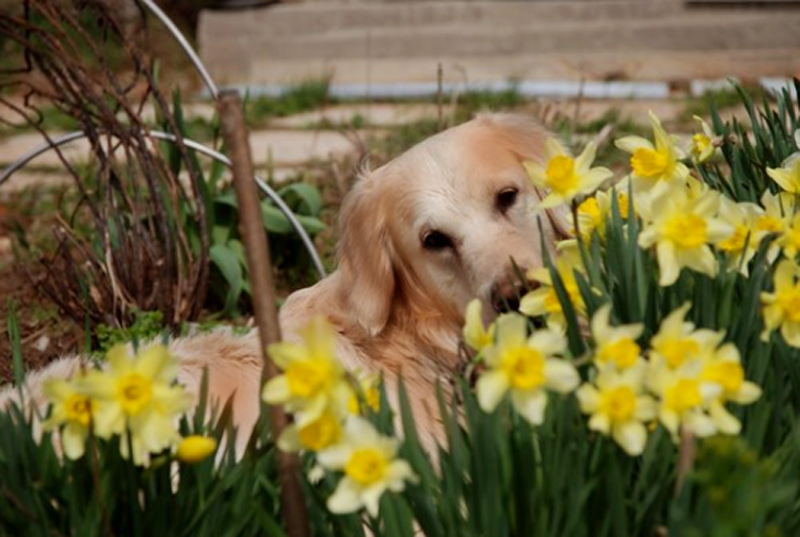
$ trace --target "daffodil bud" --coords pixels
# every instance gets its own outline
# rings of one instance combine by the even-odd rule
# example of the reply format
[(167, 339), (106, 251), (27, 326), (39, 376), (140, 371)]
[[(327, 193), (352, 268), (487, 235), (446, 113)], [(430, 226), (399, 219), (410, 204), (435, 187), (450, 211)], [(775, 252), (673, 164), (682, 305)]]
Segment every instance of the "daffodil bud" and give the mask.
[(214, 438), (198, 435), (193, 435), (184, 438), (179, 442), (176, 451), (176, 456), (179, 461), (189, 464), (195, 464), (204, 460), (212, 454), (213, 454), (217, 447), (217, 442)]

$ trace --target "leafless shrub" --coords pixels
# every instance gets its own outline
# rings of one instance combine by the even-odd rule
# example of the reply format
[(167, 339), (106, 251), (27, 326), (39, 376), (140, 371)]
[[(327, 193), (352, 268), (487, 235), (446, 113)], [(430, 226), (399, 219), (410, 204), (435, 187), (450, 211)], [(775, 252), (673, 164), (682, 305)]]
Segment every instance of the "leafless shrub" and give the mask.
[[(78, 204), (55, 221), (56, 248), (39, 259), (46, 273), (37, 283), (68, 314), (78, 320), (88, 319), (117, 326), (129, 324), (136, 310), (160, 310), (171, 325), (198, 317), (207, 289), (209, 236), (201, 192), (203, 179), (191, 153), (185, 147), (178, 124), (154, 79), (152, 62), (139, 43), (116, 19), (114, 10), (104, 0), (25, 0), (22, 6), (0, 12), (0, 45), (14, 61), (0, 70), (0, 105), (14, 112), (13, 123), (30, 125), (51, 141), (43, 112), (53, 108), (75, 119), (90, 143), (92, 155), (90, 173), (77, 167), (55, 148), (65, 169), (72, 175), (79, 197)], [(164, 147), (150, 137), (141, 115), (147, 102), (152, 104), (165, 129), (178, 137), (174, 147)], [(177, 180), (184, 170), (189, 180)]]

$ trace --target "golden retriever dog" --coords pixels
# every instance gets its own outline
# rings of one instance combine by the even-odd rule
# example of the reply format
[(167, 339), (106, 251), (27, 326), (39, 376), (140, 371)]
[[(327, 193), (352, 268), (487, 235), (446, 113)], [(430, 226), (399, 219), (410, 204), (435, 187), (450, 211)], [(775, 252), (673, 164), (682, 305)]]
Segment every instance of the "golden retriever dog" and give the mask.
[[(519, 279), (513, 265), (524, 271), (542, 265), (541, 236), (549, 247), (568, 233), (569, 222), (566, 210), (540, 212), (537, 205), (544, 195), (529, 182), (522, 161), (542, 159), (547, 132), (532, 121), (507, 114), (486, 114), (429, 138), (378, 169), (364, 172), (344, 201), (341, 213), (337, 270), (313, 286), (291, 294), (279, 313), (284, 338), (292, 341), (313, 316), (325, 315), (336, 329), (338, 355), (348, 369), (383, 374), (391, 400), (396, 398), (396, 379), (402, 374), (423, 441), (431, 449), (440, 432), (435, 394), (436, 383), (447, 386), (464, 364), (459, 348), (466, 306), (475, 296), (482, 301), (487, 322), (505, 300), (517, 298)], [(174, 340), (169, 347), (182, 364), (179, 380), (196, 394), (204, 367), (208, 367), (211, 400), (220, 403), (233, 398), (233, 417), (239, 429), (238, 448), (242, 450), (259, 413), (260, 352), (256, 335), (240, 337), (215, 333)], [(63, 359), (29, 378), (32, 400), (41, 401), (38, 385), (45, 376), (67, 376), (78, 368), (79, 359)]]

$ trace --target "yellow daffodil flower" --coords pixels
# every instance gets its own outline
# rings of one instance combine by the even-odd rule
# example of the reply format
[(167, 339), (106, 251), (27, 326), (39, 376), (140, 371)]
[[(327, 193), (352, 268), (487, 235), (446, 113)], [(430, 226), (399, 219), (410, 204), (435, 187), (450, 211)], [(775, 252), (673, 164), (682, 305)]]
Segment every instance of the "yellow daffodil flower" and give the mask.
[(342, 435), (342, 418), (329, 410), (327, 410), (313, 420), (304, 420), (290, 424), (284, 430), (278, 440), (277, 444), (280, 449), (287, 452), (296, 452), (302, 450), (319, 451), (335, 444), (339, 441)]
[(405, 487), (406, 482), (415, 482), (417, 478), (407, 462), (396, 457), (400, 443), (398, 439), (382, 436), (367, 420), (352, 415), (346, 422), (340, 442), (324, 449), (317, 454), (317, 459), (321, 466), (329, 470), (340, 471), (344, 474), (327, 503), (328, 509), (333, 513), (339, 514), (355, 512), (364, 507), (372, 517), (377, 517), (379, 510), (379, 501), (385, 491), (401, 492)]
[[(358, 372), (356, 376), (358, 380), (360, 393), (363, 398), (363, 402), (371, 409), (376, 412), (380, 409), (380, 376), (375, 373), (368, 373)], [(361, 410), (361, 402), (359, 399), (359, 394), (353, 393), (348, 403), (348, 412), (355, 415), (359, 414)]]
[(663, 363), (652, 363), (647, 374), (649, 388), (659, 398), (658, 419), (671, 435), (673, 440), (677, 440), (680, 428), (684, 427), (698, 437), (706, 437), (718, 433), (718, 427), (707, 411), (711, 402), (719, 398), (722, 392), (721, 386), (715, 382), (709, 382), (702, 378), (703, 363), (700, 359), (683, 363), (678, 369), (671, 369)]
[(602, 370), (609, 368), (620, 370), (643, 364), (641, 349), (636, 341), (644, 331), (644, 326), (640, 324), (634, 324), (618, 326), (610, 326), (611, 304), (606, 304), (599, 309), (591, 319), (591, 332), (596, 346), (595, 353), (595, 361)]
[(569, 203), (577, 196), (590, 194), (596, 190), (602, 183), (614, 174), (606, 168), (601, 167), (591, 168), (596, 152), (596, 146), (593, 142), (588, 144), (579, 157), (573, 158), (559, 142), (553, 138), (549, 138), (545, 145), (545, 157), (546, 161), (544, 165), (527, 160), (523, 164), (531, 180), (535, 186), (547, 189), (549, 193), (542, 201), (540, 207), (549, 208), (564, 203)]
[(176, 456), (179, 461), (188, 464), (196, 464), (206, 459), (216, 451), (217, 447), (217, 443), (216, 439), (210, 437), (199, 435), (192, 435), (182, 439), (178, 444), (176, 450)]
[(767, 259), (770, 263), (774, 262), (780, 254), (783, 246), (789, 242), (785, 237), (796, 212), (796, 195), (784, 192), (775, 195), (766, 190), (760, 201), (765, 213), (756, 220), (756, 231), (759, 242), (769, 234), (777, 234), (777, 238), (773, 241), (768, 250)]
[(74, 460), (83, 456), (85, 449), (85, 445), (90, 429), (92, 414), (96, 406), (89, 397), (81, 393), (77, 390), (74, 382), (60, 379), (50, 379), (44, 383), (43, 390), (44, 394), (52, 405), (51, 415), (43, 424), (44, 430), (53, 430), (63, 426), (60, 433), (61, 445), (67, 458)]
[(796, 152), (784, 160), (780, 168), (766, 168), (767, 175), (771, 178), (785, 191), (794, 194), (800, 194), (800, 152)]
[(719, 192), (710, 191), (696, 197), (690, 197), (682, 186), (664, 189), (639, 208), (645, 225), (639, 236), (639, 246), (645, 249), (655, 245), (660, 272), (659, 285), (664, 286), (672, 285), (677, 279), (682, 268), (687, 267), (711, 277), (716, 276), (719, 267), (709, 244), (720, 242), (733, 234), (735, 228), (716, 217), (719, 206)]
[[(135, 464), (145, 464), (151, 453), (157, 453), (174, 445), (180, 438), (176, 425), (177, 418), (192, 406), (193, 397), (181, 386), (175, 384), (179, 366), (163, 345), (154, 345), (132, 357), (123, 345), (118, 345), (107, 353), (108, 371), (92, 371), (76, 382), (80, 391), (98, 403), (93, 409), (94, 431), (100, 438), (108, 438), (112, 435), (121, 435), (120, 447), (122, 456), (126, 458), (131, 456)], [(129, 446), (134, 450), (131, 454)]]
[(692, 117), (700, 124), (701, 132), (693, 135), (691, 142), (691, 153), (694, 159), (698, 163), (703, 163), (710, 159), (714, 154), (716, 148), (715, 143), (715, 134), (710, 126), (701, 118), (696, 115)]
[(739, 404), (751, 404), (761, 396), (762, 390), (754, 383), (746, 380), (741, 362), (739, 351), (734, 344), (728, 343), (719, 347), (710, 359), (705, 362), (700, 378), (705, 381), (718, 384), (722, 388), (721, 395), (716, 399), (711, 401), (709, 407), (709, 413), (716, 426), (721, 433), (731, 435), (740, 433), (742, 423), (723, 406), (729, 401)]
[(712, 353), (724, 338), (724, 334), (705, 329), (695, 330), (695, 325), (685, 320), (686, 315), (691, 307), (691, 303), (687, 302), (672, 312), (662, 320), (658, 332), (650, 339), (650, 361), (671, 370), (677, 370), (685, 364), (697, 360), (703, 360)]
[(724, 196), (721, 196), (719, 218), (733, 228), (733, 234), (716, 244), (717, 248), (726, 254), (729, 268), (738, 270), (746, 277), (749, 273), (749, 261), (756, 255), (760, 241), (766, 234), (758, 229), (758, 222), (763, 216), (764, 211), (756, 204), (743, 202), (737, 203)]
[[(597, 233), (601, 240), (604, 238), (606, 221), (612, 216), (612, 195), (616, 193), (620, 216), (624, 220), (628, 220), (629, 206), (629, 200), (627, 194), (618, 190), (613, 189), (609, 191), (597, 191), (594, 196), (588, 198), (578, 205), (577, 211), (579, 231), (581, 236), (585, 242), (589, 242), (593, 233)], [(573, 230), (573, 234), (577, 230)]]
[(654, 143), (638, 136), (627, 136), (615, 141), (617, 147), (632, 155), (630, 161), (634, 191), (639, 192), (647, 191), (655, 187), (662, 188), (665, 184), (676, 181), (681, 184), (689, 175), (689, 169), (680, 160), (685, 158), (685, 154), (677, 145), (677, 138), (666, 133), (657, 117), (650, 111), (650, 118), (653, 130)]
[(763, 307), (763, 316), (765, 327), (761, 337), (765, 342), (773, 331), (779, 330), (785, 341), (793, 347), (800, 347), (800, 281), (800, 267), (792, 260), (785, 259), (779, 262), (774, 275), (774, 291), (770, 293), (765, 292), (761, 294), (761, 300)]
[(347, 380), (343, 366), (335, 356), (335, 331), (328, 321), (322, 317), (315, 317), (301, 333), (302, 343), (288, 342), (279, 342), (269, 346), (268, 353), (283, 373), (267, 382), (262, 393), (263, 400), (269, 404), (283, 404), (289, 412), (302, 413), (303, 419), (309, 422), (316, 420), (328, 408), (342, 409), (341, 414), (346, 413), (353, 391)]
[(601, 371), (594, 383), (584, 383), (576, 393), (582, 412), (591, 415), (588, 425), (590, 429), (612, 437), (630, 456), (638, 456), (643, 452), (647, 438), (647, 429), (645, 423), (654, 419), (657, 415), (657, 403), (652, 397), (644, 393), (643, 375), (644, 371), (643, 362), (620, 372), (612, 369)]
[(565, 351), (566, 345), (564, 336), (552, 330), (540, 330), (527, 337), (527, 318), (517, 314), (500, 315), (496, 322), (497, 337), (495, 343), (485, 350), (485, 362), (488, 368), (478, 379), (476, 388), (477, 396), (481, 408), (488, 412), (493, 411), (506, 394), (510, 392), (512, 403), (518, 412), (531, 424), (538, 425), (543, 422), (547, 399), (546, 389), (565, 394), (575, 389), (580, 381), (574, 365), (553, 356)]
[(784, 256), (789, 259), (794, 260), (800, 252), (800, 213), (797, 213), (784, 221), (784, 226), (782, 232), (778, 237), (776, 242)]
[(468, 304), (465, 316), (465, 325), (463, 331), (464, 340), (467, 345), (479, 353), (493, 342), (494, 329), (494, 325), (490, 324), (488, 328), (484, 327), (482, 312), (482, 302), (478, 299), (474, 299)]
[[(528, 279), (538, 283), (539, 287), (529, 292), (520, 299), (519, 312), (532, 317), (545, 316), (548, 326), (563, 330), (567, 327), (562, 306), (552, 282), (549, 268), (544, 267), (530, 270), (527, 274)], [(563, 241), (559, 246), (559, 254), (555, 261), (556, 269), (563, 283), (572, 304), (578, 316), (585, 316), (586, 308), (575, 278), (574, 270), (582, 270), (583, 267), (577, 245), (574, 241)]]

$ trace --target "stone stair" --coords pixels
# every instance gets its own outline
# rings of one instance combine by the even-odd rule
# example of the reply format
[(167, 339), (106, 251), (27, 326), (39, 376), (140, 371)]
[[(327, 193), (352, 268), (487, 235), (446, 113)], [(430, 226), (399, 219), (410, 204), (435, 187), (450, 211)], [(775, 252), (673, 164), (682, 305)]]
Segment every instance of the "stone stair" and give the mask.
[(425, 1), (348, 2), (332, 0), (286, 4), (255, 10), (232, 12), (204, 12), (199, 23), (200, 53), (215, 78), (224, 83), (263, 87), (286, 85), (308, 77), (332, 76), (335, 85), (435, 84), (437, 65), (441, 63), (448, 83), (492, 84), (512, 79), (526, 81), (683, 81), (695, 79), (787, 77), (800, 74), (800, 10), (797, 5), (753, 6), (689, 6), (680, 0), (454, 1)]

